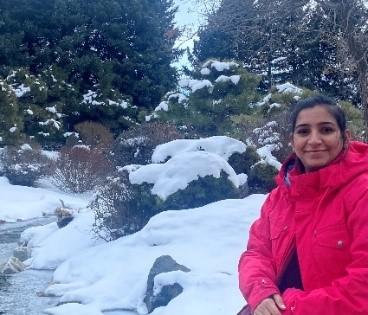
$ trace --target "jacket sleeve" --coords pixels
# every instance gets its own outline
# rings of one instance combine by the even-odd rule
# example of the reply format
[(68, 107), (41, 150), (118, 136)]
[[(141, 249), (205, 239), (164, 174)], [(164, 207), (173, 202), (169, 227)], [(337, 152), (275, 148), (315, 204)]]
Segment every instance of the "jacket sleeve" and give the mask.
[(283, 294), (283, 299), (288, 309), (282, 315), (310, 315), (308, 314), (319, 315), (331, 314), (338, 315), (368, 315), (368, 193), (366, 193), (356, 204), (353, 210), (348, 216), (347, 221), (348, 227), (351, 232), (352, 238), (350, 249), (352, 259), (350, 264), (346, 268), (347, 273), (344, 277), (336, 279), (330, 286), (313, 290), (308, 292), (304, 292), (296, 289), (287, 289)]
[(253, 223), (250, 230), (247, 250), (241, 255), (238, 267), (239, 275), (239, 286), (242, 293), (249, 305), (252, 311), (253, 311), (262, 300), (276, 293), (280, 293), (275, 283), (276, 279), (276, 273), (271, 252), (270, 234), (269, 227), (269, 222), (267, 214), (271, 206), (271, 195), (269, 195), (261, 209), (261, 217)]

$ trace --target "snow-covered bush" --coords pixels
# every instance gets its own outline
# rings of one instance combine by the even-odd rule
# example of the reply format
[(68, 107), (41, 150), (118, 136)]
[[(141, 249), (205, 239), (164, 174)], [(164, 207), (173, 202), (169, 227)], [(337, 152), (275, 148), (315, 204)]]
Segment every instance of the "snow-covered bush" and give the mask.
[(111, 171), (111, 166), (109, 161), (103, 152), (98, 149), (84, 145), (77, 145), (73, 146), (66, 146), (61, 149), (58, 157), (54, 165), (54, 170), (52, 176), (52, 180), (55, 185), (64, 191), (76, 193), (80, 193), (92, 190), (104, 182)]
[(3, 169), (4, 175), (8, 178), (10, 183), (16, 185), (33, 186), (35, 181), (49, 172), (51, 161), (44, 155), (42, 153), (40, 146), (36, 144), (24, 144), (20, 146), (10, 146), (6, 147), (1, 157), (2, 159)]
[[(119, 175), (110, 179), (108, 184), (101, 188), (91, 206), (96, 213), (96, 231), (106, 239), (112, 239), (135, 232), (142, 228), (153, 215), (166, 210), (183, 209), (197, 207), (219, 200), (233, 198), (239, 198), (241, 191), (246, 191), (246, 178), (245, 174), (237, 175), (225, 159), (218, 155), (210, 152), (197, 151), (178, 154), (164, 163), (141, 166), (134, 165), (125, 167), (120, 170)], [(129, 172), (129, 179), (126, 173)]]
[(155, 213), (154, 207), (156, 198), (149, 192), (145, 185), (140, 187), (134, 187), (129, 181), (128, 174), (125, 172), (109, 177), (104, 185), (100, 188), (95, 198), (90, 205), (94, 212), (95, 216), (94, 230), (96, 234), (106, 240), (113, 240), (125, 235), (131, 234), (141, 229)]
[(177, 131), (176, 127), (169, 123), (151, 122), (153, 123), (145, 123), (141, 125), (135, 126), (127, 130), (123, 131), (114, 143), (112, 151), (114, 163), (119, 166), (124, 166), (130, 164), (143, 164), (150, 163), (153, 150), (160, 144), (176, 139), (184, 137)]

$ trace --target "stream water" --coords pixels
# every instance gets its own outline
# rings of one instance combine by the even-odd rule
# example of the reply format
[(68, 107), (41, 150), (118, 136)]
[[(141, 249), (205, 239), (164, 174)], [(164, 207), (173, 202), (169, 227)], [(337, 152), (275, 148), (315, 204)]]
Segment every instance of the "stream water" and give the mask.
[[(0, 315), (40, 315), (44, 309), (57, 305), (57, 298), (42, 297), (40, 293), (46, 288), (52, 277), (52, 271), (26, 270), (22, 272), (12, 275), (4, 276), (0, 275)], [(26, 228), (37, 225), (43, 225), (51, 222), (54, 218), (42, 218), (21, 222), (0, 224), (0, 264), (8, 260), (17, 246), (20, 235)], [(137, 313), (128, 311), (113, 311), (104, 313), (107, 315), (137, 315)]]
[[(26, 270), (26, 271), (5, 277), (0, 275), (0, 314), (13, 315), (40, 315), (45, 308), (51, 307), (56, 304), (56, 300), (51, 298), (43, 297), (39, 297), (39, 292), (43, 291), (51, 279), (52, 275), (51, 271)], [(31, 226), (46, 224), (53, 220), (52, 218), (42, 218), (22, 222), (10, 223), (5, 223), (0, 225), (0, 264), (6, 261), (12, 254), (17, 245), (17, 242), (22, 231)]]

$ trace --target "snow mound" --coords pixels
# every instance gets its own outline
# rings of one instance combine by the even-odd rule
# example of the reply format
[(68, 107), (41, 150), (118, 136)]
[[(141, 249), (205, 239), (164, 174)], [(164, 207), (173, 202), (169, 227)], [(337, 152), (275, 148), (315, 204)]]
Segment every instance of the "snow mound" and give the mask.
[(157, 146), (154, 151), (152, 157), (152, 161), (155, 163), (160, 163), (167, 160), (170, 157), (187, 152), (203, 151), (210, 152), (216, 154), (220, 156), (226, 160), (234, 153), (243, 153), (246, 149), (246, 145), (242, 142), (238, 140), (225, 136), (214, 136), (206, 138), (198, 139), (179, 139)]
[[(265, 195), (253, 195), (243, 199), (219, 201), (200, 208), (174, 211), (166, 211), (154, 216), (142, 230), (132, 235), (121, 238), (115, 241), (92, 247), (78, 253), (59, 266), (54, 274), (53, 284), (45, 291), (60, 297), (60, 303), (70, 303), (48, 310), (48, 314), (59, 315), (83, 314), (88, 310), (90, 315), (107, 310), (118, 309), (145, 314), (143, 302), (148, 274), (155, 260), (162, 255), (169, 255), (179, 263), (189, 268), (191, 272), (185, 274), (176, 272), (155, 278), (156, 290), (166, 283), (177, 282), (184, 288), (184, 292), (171, 301), (167, 306), (155, 309), (152, 315), (194, 315), (235, 314), (245, 304), (238, 288), (238, 280), (237, 265), (240, 254), (244, 249), (250, 225), (259, 214), (259, 209), (265, 198)], [(65, 242), (70, 238), (68, 232), (64, 231)], [(75, 301), (86, 305), (75, 305)]]
[(145, 182), (148, 183), (153, 184), (153, 188), (151, 190), (152, 194), (159, 196), (162, 200), (166, 200), (169, 196), (181, 189), (185, 189), (189, 184), (191, 182), (198, 179), (199, 177), (212, 176), (219, 179), (222, 171), (229, 175), (229, 180), (233, 183), (235, 187), (239, 187), (241, 183), (243, 183), (244, 178), (239, 179), (238, 176), (233, 169), (227, 162), (227, 161), (218, 155), (213, 153), (201, 151), (196, 152), (186, 152), (176, 155), (165, 163), (163, 164), (151, 164), (143, 166), (129, 174), (129, 179), (132, 184), (141, 184)]

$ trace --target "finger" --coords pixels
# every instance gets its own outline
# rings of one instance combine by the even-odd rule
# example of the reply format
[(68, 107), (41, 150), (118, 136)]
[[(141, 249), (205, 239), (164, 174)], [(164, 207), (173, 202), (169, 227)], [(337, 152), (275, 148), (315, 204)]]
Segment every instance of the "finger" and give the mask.
[(274, 296), (273, 294), (273, 300), (274, 300), (276, 304), (279, 309), (284, 310), (286, 309), (286, 307), (281, 296), (279, 294), (275, 294)]
[(268, 299), (266, 303), (264, 305), (267, 310), (267, 312), (271, 315), (281, 315), (277, 306), (274, 300), (272, 299)]
[(260, 312), (257, 314), (254, 315), (281, 315), (273, 299), (268, 298), (261, 303), (257, 309)]
[(254, 315), (273, 315), (269, 312), (267, 304), (271, 302), (274, 303), (272, 299), (266, 298), (268, 299), (263, 300), (258, 306), (255, 310)]

